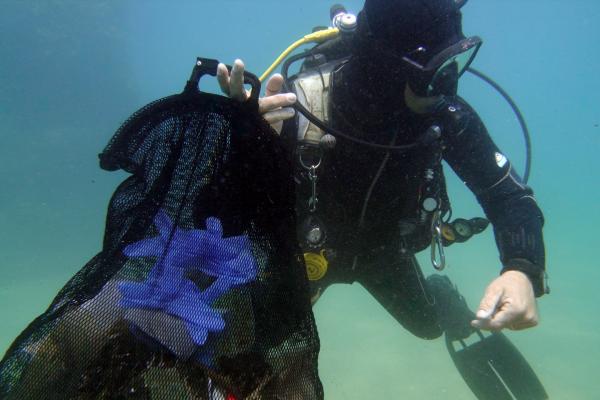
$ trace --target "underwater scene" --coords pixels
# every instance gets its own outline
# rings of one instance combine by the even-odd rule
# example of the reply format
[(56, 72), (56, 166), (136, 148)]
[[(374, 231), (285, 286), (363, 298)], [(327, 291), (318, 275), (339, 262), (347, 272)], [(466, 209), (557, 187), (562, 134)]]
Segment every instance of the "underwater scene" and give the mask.
[[(475, 400), (600, 399), (600, 335), (600, 261), (597, 239), (600, 216), (600, 78), (600, 3), (596, 1), (348, 0), (336, 6), (323, 1), (161, 0), (0, 0), (0, 399), (432, 399)], [(290, 47), (305, 36), (318, 31), (332, 35), (302, 42)], [(272, 96), (280, 91), (297, 93), (293, 98)], [(235, 66), (227, 72), (213, 60)], [(241, 75), (239, 59), (250, 74)]]

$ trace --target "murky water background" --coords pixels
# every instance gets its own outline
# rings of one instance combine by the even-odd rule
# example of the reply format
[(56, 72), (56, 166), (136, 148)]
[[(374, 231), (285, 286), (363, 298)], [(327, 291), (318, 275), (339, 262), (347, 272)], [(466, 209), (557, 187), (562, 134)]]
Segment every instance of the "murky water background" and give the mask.
[[(319, 1), (107, 1), (83, 2), (72, 0), (26, 1), (0, 0), (0, 354), (34, 317), (43, 311), (62, 284), (100, 249), (106, 204), (122, 175), (100, 171), (96, 156), (122, 121), (138, 107), (156, 98), (181, 91), (197, 54), (230, 62), (240, 56), (252, 72), (261, 73), (284, 48), (317, 25), (327, 25), (330, 4)], [(592, 0), (507, 1), (470, 2), (464, 9), (464, 33), (481, 35), (485, 42), (473, 66), (493, 76), (518, 102), (528, 121), (533, 137), (533, 168), (530, 182), (546, 215), (545, 237), (552, 295), (540, 299), (541, 324), (537, 329), (507, 334), (529, 360), (553, 399), (596, 399), (600, 390), (596, 378), (600, 360), (600, 341), (598, 229), (600, 192), (597, 155), (600, 151), (600, 77), (599, 25), (600, 3)], [(327, 399), (401, 398), (406, 399), (474, 399), (449, 359), (442, 339), (426, 342), (408, 335), (359, 285), (330, 287), (314, 309), (322, 342), (320, 369)], [(450, 267), (446, 271), (475, 308), (487, 283), (496, 275), (500, 267), (491, 231), (448, 249)], [(518, 126), (507, 105), (492, 89), (470, 75), (461, 80), (461, 92), (481, 114), (495, 140), (519, 167), (524, 163), (524, 150)], [(449, 172), (450, 193), (456, 215), (469, 217), (483, 215), (470, 192)], [(361, 1), (345, 1), (347, 8), (358, 12)], [(426, 255), (421, 257), (427, 273), (431, 272)], [(205, 87), (216, 90), (213, 82)]]

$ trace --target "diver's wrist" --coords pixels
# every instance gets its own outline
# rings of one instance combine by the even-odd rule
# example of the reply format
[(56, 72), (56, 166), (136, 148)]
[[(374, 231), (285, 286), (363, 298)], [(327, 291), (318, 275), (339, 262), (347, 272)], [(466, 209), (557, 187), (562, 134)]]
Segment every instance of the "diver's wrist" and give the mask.
[(533, 287), (535, 296), (539, 297), (550, 292), (549, 288), (546, 281), (546, 273), (544, 269), (537, 265), (525, 259), (513, 259), (506, 262), (500, 274), (502, 274), (508, 271), (519, 271), (526, 275), (529, 279)]

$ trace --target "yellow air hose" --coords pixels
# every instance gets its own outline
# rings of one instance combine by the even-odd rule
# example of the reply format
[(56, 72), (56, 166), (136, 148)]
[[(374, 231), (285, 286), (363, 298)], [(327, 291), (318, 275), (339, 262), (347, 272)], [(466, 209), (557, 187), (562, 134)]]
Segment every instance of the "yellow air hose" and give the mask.
[(317, 31), (307, 35), (300, 39), (295, 42), (285, 50), (261, 76), (260, 76), (259, 80), (263, 82), (289, 55), (289, 54), (302, 45), (310, 43), (322, 43), (339, 35), (339, 28), (328, 28), (328, 29)]

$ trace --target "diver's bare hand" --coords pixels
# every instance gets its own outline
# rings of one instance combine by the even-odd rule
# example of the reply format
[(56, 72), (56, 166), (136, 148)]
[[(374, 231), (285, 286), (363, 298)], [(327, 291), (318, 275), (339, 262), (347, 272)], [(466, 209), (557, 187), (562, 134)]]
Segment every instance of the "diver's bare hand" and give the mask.
[[(284, 120), (291, 118), (295, 115), (295, 110), (291, 107), (296, 101), (296, 96), (292, 93), (281, 94), (280, 92), (283, 86), (283, 77), (279, 74), (275, 74), (267, 81), (266, 88), (266, 96), (259, 99), (259, 111), (271, 126), (279, 133), (280, 133)], [(234, 62), (231, 73), (231, 75), (224, 64), (219, 64), (217, 71), (217, 79), (222, 91), (230, 97), (239, 101), (244, 101), (248, 99), (251, 94), (244, 87), (243, 81), (244, 65), (242, 61), (238, 59)]]
[(532, 285), (528, 277), (523, 273), (519, 271), (507, 271), (494, 280), (487, 288), (476, 314), (476, 319), (471, 322), (473, 327), (488, 330), (497, 331), (506, 328), (513, 330), (521, 330), (536, 326), (539, 320), (537, 306)]

